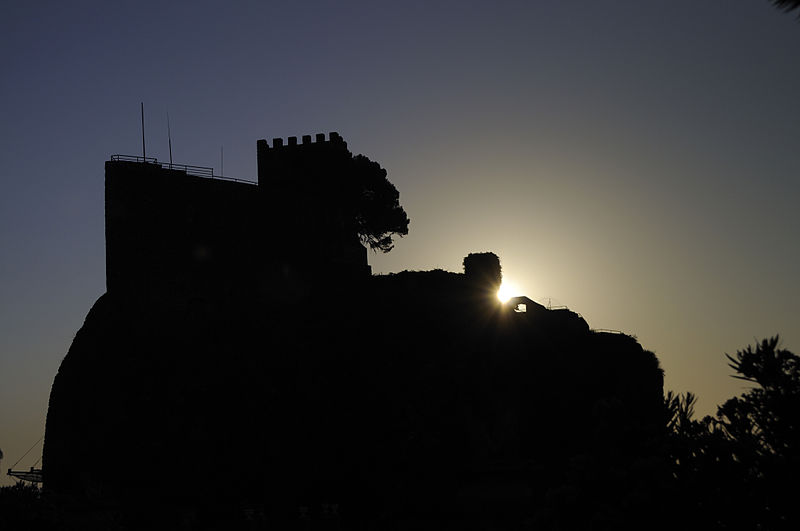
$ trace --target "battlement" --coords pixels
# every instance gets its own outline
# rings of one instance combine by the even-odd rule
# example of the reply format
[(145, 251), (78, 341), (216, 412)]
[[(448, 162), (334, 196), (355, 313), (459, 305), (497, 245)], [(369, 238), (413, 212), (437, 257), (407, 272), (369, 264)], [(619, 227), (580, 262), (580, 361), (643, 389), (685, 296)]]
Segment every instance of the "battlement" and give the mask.
[(297, 136), (288, 136), (284, 144), (284, 139), (280, 137), (272, 139), (272, 146), (271, 148), (265, 139), (257, 140), (257, 147), (259, 151), (264, 150), (276, 150), (302, 146), (325, 144), (346, 148), (347, 144), (337, 132), (329, 132), (327, 140), (325, 133), (318, 133), (314, 135), (312, 140), (312, 135), (303, 135), (299, 144)]
[(336, 167), (350, 160), (351, 155), (343, 138), (336, 132), (330, 132), (327, 136), (323, 133), (313, 135), (303, 135), (299, 140), (295, 135), (285, 138), (272, 138), (272, 146), (264, 139), (257, 141), (258, 180), (260, 185), (271, 186), (280, 182), (298, 184), (302, 181), (319, 183), (341, 173)]

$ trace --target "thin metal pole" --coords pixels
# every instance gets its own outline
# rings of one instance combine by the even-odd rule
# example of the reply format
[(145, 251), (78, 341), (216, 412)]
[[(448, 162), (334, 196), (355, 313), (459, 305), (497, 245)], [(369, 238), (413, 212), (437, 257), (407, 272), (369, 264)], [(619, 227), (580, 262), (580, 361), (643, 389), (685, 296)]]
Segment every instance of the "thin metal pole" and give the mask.
[(34, 447), (40, 443), (43, 439), (45, 435), (43, 434), (40, 438), (40, 439), (35, 442), (23, 455), (11, 468), (15, 468), (19, 463), (23, 459), (32, 451)]
[(224, 157), (223, 146), (221, 146), (221, 166), (220, 175), (223, 176), (224, 176)]
[(170, 163), (170, 168), (172, 167), (173, 159), (172, 159), (171, 138), (170, 124), (169, 115), (167, 111), (168, 136), (169, 149)]
[(141, 113), (142, 135), (142, 141), (143, 157), (145, 163), (146, 161), (145, 137), (144, 113), (143, 108), (143, 102), (141, 102)]

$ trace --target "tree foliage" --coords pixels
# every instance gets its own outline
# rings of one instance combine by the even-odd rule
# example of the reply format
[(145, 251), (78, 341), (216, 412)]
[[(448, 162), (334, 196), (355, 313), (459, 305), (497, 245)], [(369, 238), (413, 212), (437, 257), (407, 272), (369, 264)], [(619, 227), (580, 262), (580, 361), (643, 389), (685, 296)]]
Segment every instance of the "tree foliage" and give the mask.
[(749, 346), (732, 356), (726, 354), (730, 365), (737, 373), (733, 377), (759, 385), (741, 396), (729, 400), (718, 409), (718, 421), (731, 438), (738, 441), (753, 453), (753, 457), (797, 457), (800, 446), (800, 358), (789, 351), (778, 348), (778, 336), (757, 344), (755, 349)]
[(405, 236), (408, 232), (408, 217), (400, 204), (400, 194), (386, 176), (386, 170), (363, 155), (356, 155), (352, 160), (351, 180), (358, 189), (350, 205), (352, 218), (362, 243), (377, 251), (390, 252), (394, 246), (392, 235)]
[(800, 0), (771, 0), (772, 4), (778, 8), (787, 12), (790, 12), (797, 9), (800, 9)]
[(690, 393), (684, 396), (668, 393), (665, 398), (666, 424), (668, 432), (668, 452), (675, 492), (692, 519), (706, 527), (721, 529), (796, 529), (800, 519), (796, 506), (797, 489), (796, 478), (800, 470), (800, 456), (798, 452), (798, 427), (800, 423), (800, 358), (787, 350), (778, 348), (778, 336), (736, 352), (733, 356), (726, 354), (730, 366), (736, 373), (733, 377), (757, 385), (738, 397), (731, 398), (718, 408), (716, 417), (706, 417), (700, 421), (692, 419), (695, 397)]

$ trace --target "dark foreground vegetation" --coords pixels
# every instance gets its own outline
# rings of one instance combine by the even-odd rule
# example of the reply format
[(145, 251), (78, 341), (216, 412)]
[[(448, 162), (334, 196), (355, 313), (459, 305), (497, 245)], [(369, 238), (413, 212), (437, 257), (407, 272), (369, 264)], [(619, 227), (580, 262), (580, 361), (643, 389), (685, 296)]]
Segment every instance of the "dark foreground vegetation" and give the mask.
[(779, 338), (773, 337), (728, 357), (730, 367), (736, 371), (735, 377), (751, 383), (755, 386), (742, 395), (731, 399), (718, 408), (716, 417), (708, 416), (699, 421), (692, 418), (694, 395), (677, 396), (667, 393), (665, 404), (669, 415), (667, 426), (670, 471), (672, 476), (670, 496), (681, 504), (677, 507), (686, 517), (687, 524), (706, 529), (797, 529), (800, 525), (798, 474), (800, 470), (800, 358), (787, 350), (779, 348)]

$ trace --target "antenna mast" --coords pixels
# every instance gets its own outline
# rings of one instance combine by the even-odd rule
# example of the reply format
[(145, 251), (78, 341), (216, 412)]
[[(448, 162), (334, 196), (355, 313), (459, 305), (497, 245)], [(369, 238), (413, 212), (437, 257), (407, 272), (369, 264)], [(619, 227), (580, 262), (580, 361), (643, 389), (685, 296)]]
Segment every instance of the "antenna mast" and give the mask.
[(141, 113), (142, 135), (142, 143), (143, 157), (145, 163), (146, 161), (145, 138), (144, 114), (143, 107), (143, 102), (141, 102)]
[(168, 136), (169, 149), (170, 165), (170, 169), (172, 166), (173, 161), (172, 157), (171, 140), (171, 134), (170, 125), (169, 114), (167, 110), (167, 114)]

